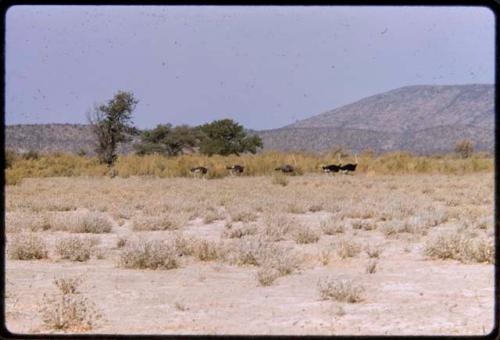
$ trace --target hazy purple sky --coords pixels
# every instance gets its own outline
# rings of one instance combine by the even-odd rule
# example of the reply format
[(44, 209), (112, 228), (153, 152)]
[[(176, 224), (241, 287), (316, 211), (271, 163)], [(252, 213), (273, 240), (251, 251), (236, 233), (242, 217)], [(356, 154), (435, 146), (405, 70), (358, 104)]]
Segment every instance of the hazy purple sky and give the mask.
[(134, 121), (139, 128), (150, 128), (159, 123), (187, 124), (194, 125), (221, 118), (232, 118), (249, 128), (260, 129), (276, 128), (375, 94), (408, 85), (439, 84), (494, 83), (494, 15), (488, 8), (475, 7), (302, 7), (130, 6), (17, 6), (9, 9), (6, 19), (6, 124), (33, 123), (86, 123), (85, 114), (94, 104), (111, 98), (120, 89), (133, 91), (140, 101), (134, 115)]

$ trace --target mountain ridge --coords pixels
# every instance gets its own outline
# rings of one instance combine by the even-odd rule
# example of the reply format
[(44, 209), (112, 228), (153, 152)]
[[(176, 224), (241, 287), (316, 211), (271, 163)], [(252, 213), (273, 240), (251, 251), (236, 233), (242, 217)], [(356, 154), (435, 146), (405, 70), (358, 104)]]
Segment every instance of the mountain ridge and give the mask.
[[(462, 139), (468, 139), (472, 141), (477, 151), (493, 152), (494, 143), (494, 102), (495, 86), (488, 84), (469, 84), (467, 85), (411, 85), (363, 98), (354, 102), (310, 117), (280, 128), (256, 131), (252, 130), (245, 130), (258, 135), (264, 140), (264, 150), (291, 151), (326, 152), (335, 147), (340, 147), (355, 152), (360, 152), (368, 149), (378, 153), (394, 151), (407, 151), (417, 154), (427, 154), (452, 152), (456, 142)], [(31, 124), (6, 126), (5, 134), (6, 148), (14, 149), (21, 152), (32, 150), (47, 152), (59, 151), (76, 153), (83, 149), (89, 154), (93, 154), (93, 139), (88, 124)], [(120, 145), (119, 153), (133, 152), (133, 144), (139, 140), (136, 136), (133, 142)]]

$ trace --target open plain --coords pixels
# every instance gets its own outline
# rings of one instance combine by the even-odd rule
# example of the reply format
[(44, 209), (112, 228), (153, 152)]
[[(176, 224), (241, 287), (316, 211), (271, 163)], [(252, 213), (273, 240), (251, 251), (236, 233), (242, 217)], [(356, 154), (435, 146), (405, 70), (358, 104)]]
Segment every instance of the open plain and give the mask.
[(6, 327), (14, 333), (209, 334), (219, 334), (430, 335), (487, 334), (493, 327), (494, 286), (493, 172), (465, 175), (327, 175), (232, 177), (209, 179), (133, 177), (127, 178), (27, 178), (19, 185), (6, 187)]

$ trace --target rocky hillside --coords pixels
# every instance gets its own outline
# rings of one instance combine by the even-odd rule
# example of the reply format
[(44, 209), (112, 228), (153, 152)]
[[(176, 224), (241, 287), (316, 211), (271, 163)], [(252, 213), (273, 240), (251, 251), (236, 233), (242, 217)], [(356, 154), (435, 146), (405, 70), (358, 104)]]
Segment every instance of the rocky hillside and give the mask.
[[(95, 145), (93, 136), (89, 125), (69, 124), (39, 124), (27, 125), (16, 125), (6, 126), (5, 137), (5, 143), (6, 149), (16, 150), (18, 152), (25, 152), (32, 150), (44, 153), (53, 152), (65, 152), (76, 153), (82, 150), (89, 154), (94, 154)], [(127, 153), (132, 151), (132, 146), (130, 142), (119, 146), (119, 153)]]
[[(440, 86), (413, 86), (405, 87), (362, 99), (358, 101), (278, 129), (259, 131), (253, 131), (263, 138), (265, 149), (288, 151), (303, 151), (324, 152), (339, 146), (357, 153), (369, 149), (378, 152), (404, 150), (419, 154), (443, 153), (452, 151), (456, 142), (462, 139), (470, 139), (474, 144), (476, 150), (493, 152), (494, 140), (494, 85), (470, 85)], [(82, 149), (91, 154), (93, 153), (93, 139), (89, 127), (85, 125), (61, 124), (46, 124), (42, 125), (14, 125), (5, 127), (6, 148), (24, 152), (30, 150), (45, 152), (61, 151), (68, 152), (77, 152)], [(120, 152), (130, 152), (133, 146), (129, 143), (120, 146)]]
[(379, 152), (406, 150), (420, 154), (439, 153), (452, 151), (457, 140), (466, 138), (472, 140), (477, 150), (493, 151), (494, 141), (494, 85), (473, 84), (471, 85), (439, 86), (408, 86), (366, 98), (345, 106), (326, 112), (278, 129), (259, 132), (267, 148), (281, 150), (291, 150), (300, 149), (321, 152), (329, 150), (333, 146), (342, 146), (357, 153), (367, 148)]

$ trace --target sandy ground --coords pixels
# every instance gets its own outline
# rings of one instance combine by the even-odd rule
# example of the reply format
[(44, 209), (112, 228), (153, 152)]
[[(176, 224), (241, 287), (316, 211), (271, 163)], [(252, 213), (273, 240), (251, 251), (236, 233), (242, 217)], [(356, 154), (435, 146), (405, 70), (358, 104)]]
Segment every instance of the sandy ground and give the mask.
[[(94, 302), (103, 316), (91, 333), (134, 334), (254, 334), (391, 335), (431, 335), (488, 334), (493, 326), (494, 282), (494, 265), (482, 263), (463, 263), (453, 260), (432, 260), (424, 255), (424, 241), (431, 235), (419, 236), (402, 234), (398, 237), (388, 237), (379, 230), (349, 230), (348, 234), (363, 242), (374, 242), (383, 246), (376, 273), (366, 274), (366, 265), (370, 258), (363, 252), (353, 258), (342, 259), (333, 255), (326, 266), (317, 261), (319, 250), (335, 241), (337, 235), (322, 235), (318, 243), (298, 244), (291, 240), (279, 242), (296, 248), (305, 259), (299, 270), (289, 275), (278, 278), (271, 286), (260, 286), (256, 279), (257, 266), (240, 266), (218, 261), (201, 262), (192, 258), (183, 258), (180, 268), (169, 270), (123, 269), (116, 264), (121, 250), (116, 245), (118, 238), (125, 235), (140, 234), (147, 238), (160, 239), (171, 231), (135, 232), (129, 220), (120, 226), (116, 222), (111, 233), (99, 234), (101, 248), (106, 252), (103, 259), (92, 259), (86, 262), (73, 262), (53, 258), (33, 261), (8, 260), (6, 264), (6, 326), (13, 333), (54, 332), (43, 327), (38, 310), (43, 302), (43, 294), (54, 292), (53, 278), (65, 276), (80, 276), (85, 280), (80, 290), (89, 300)], [(321, 299), (318, 289), (318, 280), (327, 277), (351, 279), (365, 287), (362, 302), (348, 303)], [(183, 228), (184, 234), (218, 241), (226, 221), (218, 220), (209, 224), (204, 223), (202, 218), (194, 218)], [(316, 223), (331, 213), (323, 211), (296, 214), (306, 223)], [(40, 231), (51, 245), (66, 232)], [(491, 174), (485, 174), (480, 181), (486, 195), (490, 195)], [(13, 210), (12, 200), (21, 199), (14, 192), (22, 188), (8, 190), (7, 197)], [(456, 221), (452, 220), (440, 228), (453, 229)], [(440, 176), (425, 179), (438, 186)], [(39, 179), (37, 183), (47, 184), (52, 179)], [(462, 190), (467, 191), (467, 179), (465, 179)], [(492, 201), (483, 203), (492, 210)], [(346, 181), (356, 181), (359, 175)], [(71, 195), (78, 195), (77, 187)], [(314, 184), (316, 177), (308, 179)], [(319, 175), (317, 181), (325, 181)], [(169, 182), (169, 178), (157, 181)]]

